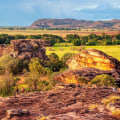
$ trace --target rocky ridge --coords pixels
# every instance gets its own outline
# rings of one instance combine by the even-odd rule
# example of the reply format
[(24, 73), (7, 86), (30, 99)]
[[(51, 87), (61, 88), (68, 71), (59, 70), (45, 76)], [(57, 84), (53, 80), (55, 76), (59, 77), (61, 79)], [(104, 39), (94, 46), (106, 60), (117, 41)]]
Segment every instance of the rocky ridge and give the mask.
[[(118, 117), (114, 117), (106, 106), (101, 102), (103, 98), (107, 97), (111, 95), (119, 95), (120, 91), (118, 90), (117, 89), (114, 93), (112, 88), (102, 87), (87, 87), (71, 84), (65, 84), (61, 85), (58, 85), (50, 91), (32, 92), (20, 95), (8, 97), (6, 98), (0, 98), (0, 119), (3, 120), (34, 120), (39, 119), (44, 117), (45, 119), (50, 120), (119, 120), (120, 118)], [(91, 109), (88, 107), (92, 104), (98, 104), (97, 108)], [(120, 108), (120, 104), (119, 105), (120, 101), (117, 101), (117, 108), (119, 106)]]

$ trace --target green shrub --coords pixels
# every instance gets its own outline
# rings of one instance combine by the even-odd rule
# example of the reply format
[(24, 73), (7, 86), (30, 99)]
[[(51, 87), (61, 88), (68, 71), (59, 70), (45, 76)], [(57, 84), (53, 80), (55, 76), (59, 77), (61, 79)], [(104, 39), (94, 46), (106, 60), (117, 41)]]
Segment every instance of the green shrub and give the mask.
[(11, 57), (12, 56), (5, 54), (7, 55), (3, 55), (0, 59), (0, 73), (5, 73), (7, 71), (10, 73), (15, 74), (19, 73), (19, 72), (23, 70), (21, 70), (22, 66), (21, 61), (15, 58)]
[(79, 76), (78, 83), (82, 85), (88, 84), (88, 80), (86, 80), (82, 75), (80, 78)]
[(48, 59), (50, 60), (48, 60), (46, 65), (44, 66), (50, 68), (50, 70), (54, 72), (59, 71), (60, 71), (60, 69), (64, 67), (64, 63), (61, 61), (60, 61), (58, 56), (56, 55), (58, 54), (52, 53), (49, 55), (48, 54)]
[(16, 81), (14, 81), (12, 75), (11, 75), (7, 73), (6, 74), (1, 76), (1, 80), (0, 83), (1, 81), (0, 88), (0, 96), (6, 97), (5, 96), (13, 95), (14, 87), (16, 83)]
[(110, 76), (106, 74), (101, 74), (103, 75), (98, 75), (93, 79), (91, 80), (91, 84), (101, 85), (110, 86), (115, 86), (115, 80)]
[(74, 54), (75, 53), (70, 53), (69, 52), (65, 53), (62, 57), (61, 59), (65, 64)]
[(39, 87), (42, 87), (50, 85), (49, 84), (49, 82), (48, 82), (44, 80), (39, 82)]

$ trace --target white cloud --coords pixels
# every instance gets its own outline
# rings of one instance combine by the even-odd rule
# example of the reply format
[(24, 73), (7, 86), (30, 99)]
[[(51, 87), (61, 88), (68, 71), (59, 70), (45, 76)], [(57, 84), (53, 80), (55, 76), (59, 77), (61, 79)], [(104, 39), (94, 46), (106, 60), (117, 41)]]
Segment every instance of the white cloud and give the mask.
[[(120, 0), (104, 0), (103, 4), (105, 2), (112, 5), (114, 9), (115, 8), (120, 8)], [(101, 3), (102, 3), (102, 2), (101, 1)]]
[(22, 2), (21, 1), (20, 8), (23, 8), (21, 9), (25, 11), (24, 12), (32, 14), (33, 13), (37, 11), (41, 11), (43, 12), (47, 11), (52, 13), (50, 14), (59, 14), (64, 13), (66, 15), (70, 15), (72, 11), (73, 12), (75, 10), (80, 10), (88, 8), (92, 9), (97, 7), (98, 5), (99, 4), (93, 1), (87, 0), (86, 1), (80, 0), (75, 0), (77, 1), (73, 0), (34, 0), (36, 1), (30, 0), (24, 0), (26, 1)]
[[(95, 19), (97, 17), (97, 13), (95, 11), (94, 14), (88, 13), (90, 14), (84, 14), (84, 13), (81, 15), (75, 13), (79, 13), (86, 10), (90, 11), (93, 10), (98, 10), (106, 13), (107, 8), (109, 7), (109, 10), (111, 6), (112, 11), (110, 12), (115, 11), (112, 9), (120, 8), (120, 0), (23, 0), (19, 1), (19, 9), (25, 14), (29, 16), (29, 15), (34, 17), (34, 19), (45, 18), (79, 18), (77, 19), (82, 18), (79, 16), (84, 16), (84, 18), (90, 18), (90, 15), (92, 19)], [(103, 17), (102, 19), (104, 19)]]

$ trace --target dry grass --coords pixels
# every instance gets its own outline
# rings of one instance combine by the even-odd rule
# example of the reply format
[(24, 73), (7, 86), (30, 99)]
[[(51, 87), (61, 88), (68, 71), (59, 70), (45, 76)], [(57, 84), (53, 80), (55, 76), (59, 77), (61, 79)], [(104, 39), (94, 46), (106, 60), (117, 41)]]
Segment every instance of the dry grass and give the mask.
[[(120, 49), (120, 45), (114, 45), (112, 46), (85, 46), (85, 49), (92, 48), (100, 50), (113, 57), (118, 59), (119, 61), (120, 59), (120, 52), (119, 54)], [(74, 53), (75, 54), (80, 52), (78, 51), (80, 47), (75, 46), (77, 47), (71, 46), (69, 47), (62, 47), (62, 52), (60, 49), (61, 47), (47, 47), (46, 50), (46, 54), (48, 55), (52, 53), (55, 53), (59, 56), (60, 60), (62, 56), (66, 53), (71, 52), (69, 53)]]
[(109, 103), (113, 103), (118, 100), (120, 100), (120, 96), (114, 96), (116, 95), (112, 96), (107, 97), (109, 98), (105, 98), (101, 101), (104, 105), (108, 105)]
[(65, 30), (27, 30), (29, 29), (25, 30), (14, 30), (0, 29), (0, 34), (5, 34), (14, 35), (18, 34), (25, 35), (30, 35), (45, 34), (49, 34), (58, 35), (64, 38), (65, 38), (67, 34), (77, 34), (81, 36), (85, 36), (90, 34), (93, 33), (98, 34), (96, 35), (101, 35), (103, 32), (107, 34), (114, 35), (119, 33), (119, 31), (107, 31), (103, 30), (105, 31), (101, 30), (94, 30), (96, 31), (88, 30), (80, 30), (82, 31), (76, 30), (67, 30), (69, 31)]
[(100, 105), (96, 104), (90, 104), (89, 106), (89, 110), (92, 110), (98, 107)]
[(112, 113), (113, 116), (118, 117), (120, 118), (120, 109), (115, 109), (117, 110), (113, 110)]

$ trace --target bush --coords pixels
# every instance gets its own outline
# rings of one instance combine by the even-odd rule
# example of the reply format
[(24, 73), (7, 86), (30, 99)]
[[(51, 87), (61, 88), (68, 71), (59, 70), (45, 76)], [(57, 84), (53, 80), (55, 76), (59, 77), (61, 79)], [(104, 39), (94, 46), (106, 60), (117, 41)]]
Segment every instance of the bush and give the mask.
[(109, 96), (106, 98), (105, 98), (101, 101), (104, 105), (108, 105), (110, 103), (114, 103), (116, 101), (120, 101), (120, 96), (112, 95), (114, 96)]
[(115, 86), (115, 80), (110, 76), (106, 74), (101, 74), (103, 75), (98, 75), (93, 79), (91, 80), (91, 84), (101, 85), (110, 86)]
[(75, 54), (73, 53), (68, 53), (70, 52), (66, 53), (62, 56), (61, 60), (65, 63)]
[(59, 61), (59, 58), (57, 54), (53, 53), (52, 52), (49, 56), (48, 54), (48, 59), (52, 62), (54, 63), (55, 62)]
[(81, 44), (81, 40), (79, 39), (74, 39), (72, 42), (74, 46), (80, 46)]
[(78, 83), (82, 85), (88, 84), (88, 80), (86, 80), (82, 75), (80, 78), (79, 76)]
[(35, 91), (36, 90), (37, 90), (38, 85), (41, 80), (40, 81), (40, 77), (41, 77), (47, 74), (47, 73), (46, 69), (42, 66), (39, 59), (38, 58), (35, 58), (31, 59), (31, 60), (29, 64), (29, 71), (30, 72), (26, 73), (26, 77), (27, 76), (25, 81), (29, 86), (33, 86)]
[(7, 70), (9, 73), (16, 74), (18, 73), (23, 70), (20, 69), (22, 68), (21, 61), (17, 59), (12, 57), (9, 55), (3, 55), (0, 59), (0, 73), (5, 73)]
[(48, 60), (46, 65), (44, 66), (50, 68), (50, 70), (54, 72), (58, 71), (62, 68), (64, 67), (64, 63), (61, 61), (60, 61), (58, 56), (56, 55), (58, 54), (52, 53), (49, 55), (48, 54), (48, 59), (50, 60)]
[(1, 75), (1, 79), (0, 83), (1, 81), (0, 88), (0, 95), (4, 97), (9, 95), (13, 95), (14, 87), (16, 83), (16, 81), (14, 81), (12, 75), (11, 75), (7, 73), (8, 74), (6, 74), (2, 76)]

